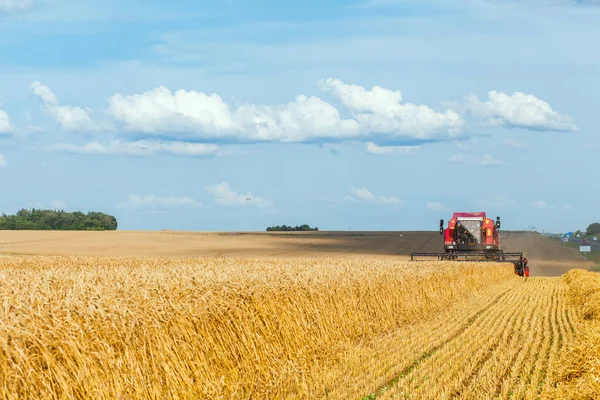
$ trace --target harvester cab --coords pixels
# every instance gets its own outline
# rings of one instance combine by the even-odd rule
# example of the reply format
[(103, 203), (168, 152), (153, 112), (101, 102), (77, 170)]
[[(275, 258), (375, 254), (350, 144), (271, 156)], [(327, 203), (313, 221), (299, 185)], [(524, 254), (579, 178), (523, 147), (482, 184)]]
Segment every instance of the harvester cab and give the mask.
[(485, 212), (455, 212), (449, 221), (447, 227), (444, 227), (444, 220), (440, 219), (439, 233), (443, 238), (443, 253), (411, 253), (411, 261), (445, 260), (458, 261), (511, 262), (515, 267), (515, 273), (521, 276), (529, 276), (529, 268), (522, 252), (505, 252), (500, 243), (499, 230), (501, 226), (500, 217), (497, 216), (495, 221), (487, 217)]

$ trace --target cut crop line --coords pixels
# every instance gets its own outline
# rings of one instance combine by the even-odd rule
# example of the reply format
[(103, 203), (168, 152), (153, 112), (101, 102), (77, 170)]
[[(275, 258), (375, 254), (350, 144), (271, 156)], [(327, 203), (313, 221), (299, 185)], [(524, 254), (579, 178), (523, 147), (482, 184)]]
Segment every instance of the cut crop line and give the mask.
[[(522, 377), (512, 392), (510, 398), (513, 394), (516, 398), (520, 398), (524, 395), (522, 392), (527, 390), (534, 379), (534, 374), (536, 371), (536, 364), (535, 360), (538, 360), (544, 349), (544, 345), (547, 341), (547, 317), (552, 303), (548, 301), (548, 285), (541, 284), (533, 290), (538, 290), (537, 295), (546, 300), (543, 304), (545, 307), (541, 309), (532, 322), (531, 332), (532, 336), (531, 351), (528, 356), (523, 360), (525, 369), (519, 376)], [(552, 283), (554, 281), (543, 281), (544, 278), (536, 278), (536, 282)]]
[[(459, 349), (484, 348), (489, 345), (489, 341), (493, 338), (488, 338), (487, 343), (477, 343), (480, 339), (476, 333), (483, 331), (489, 332), (500, 329), (506, 317), (501, 319), (497, 318), (497, 308), (504, 309), (514, 309), (515, 296), (511, 293), (485, 311), (485, 318), (481, 318), (474, 324), (446, 345), (440, 351), (435, 358), (431, 358), (421, 365), (418, 371), (414, 372), (410, 380), (407, 383), (405, 377), (404, 382), (409, 384), (405, 389), (413, 391), (415, 396), (435, 395), (435, 393), (420, 393), (427, 390), (430, 386), (429, 382), (433, 381), (444, 382), (457, 375), (460, 371), (446, 367), (449, 365), (462, 365), (463, 361)], [(475, 351), (474, 357), (482, 351)], [(424, 386), (427, 381), (428, 385)]]
[(547, 352), (546, 363), (542, 370), (542, 376), (537, 391), (539, 396), (541, 395), (549, 379), (551, 379), (549, 370), (550, 370), (554, 358), (561, 346), (562, 335), (560, 334), (558, 314), (559, 310), (559, 301), (560, 289), (557, 284), (553, 293), (553, 304), (552, 315), (549, 317), (552, 324), (552, 331), (551, 344)]
[(555, 333), (556, 340), (555, 341), (555, 345), (549, 356), (545, 370), (544, 383), (543, 387), (539, 391), (539, 395), (546, 398), (547, 392), (551, 386), (554, 379), (553, 366), (558, 355), (563, 347), (564, 327), (562, 323), (563, 301), (564, 285), (558, 285), (555, 296), (555, 311), (554, 315)]
[(485, 363), (491, 358), (494, 353), (498, 348), (502, 342), (502, 338), (510, 328), (510, 322), (515, 315), (520, 309), (516, 306), (511, 313), (503, 322), (503, 327), (501, 333), (497, 336), (497, 340), (490, 345), (484, 353), (482, 358), (478, 360), (478, 361), (467, 377), (463, 381), (459, 383), (457, 388), (451, 396), (461, 396), (461, 394), (469, 385), (478, 373), (482, 368)]
[[(511, 364), (516, 358), (522, 349), (516, 345), (524, 335), (523, 332), (535, 311), (536, 307), (541, 301), (539, 298), (534, 298), (534, 302), (528, 308), (518, 307), (517, 314), (512, 316), (506, 324), (506, 328), (500, 334), (497, 342), (484, 359), (480, 361), (469, 377), (458, 387), (461, 389), (454, 392), (454, 396), (479, 397), (487, 397), (491, 393), (496, 392), (495, 397), (498, 397), (498, 392), (501, 390), (503, 378), (505, 378), (509, 370)], [(508, 363), (504, 362), (509, 357), (513, 359)], [(505, 364), (504, 370), (500, 374), (501, 368)], [(493, 386), (494, 382), (498, 382), (497, 386)], [(528, 295), (528, 293), (523, 293), (523, 295)], [(500, 314), (502, 310), (498, 310)]]
[(440, 349), (461, 335), (470, 327), (483, 315), (497, 304), (504, 299), (508, 298), (509, 294), (517, 288), (523, 282), (520, 282), (498, 295), (491, 301), (482, 308), (468, 318), (466, 322), (458, 329), (446, 340), (424, 352), (422, 356), (416, 359), (408, 366), (395, 375), (395, 377), (379, 387), (368, 395), (368, 399), (374, 399), (389, 389), (397, 386), (400, 380), (408, 375), (422, 363), (434, 354)]
[[(554, 311), (555, 303), (551, 297), (549, 302), (549, 306), (546, 313), (544, 315), (544, 335), (543, 346), (540, 353), (544, 355), (536, 360), (534, 373), (531, 378), (529, 387), (526, 392), (526, 397), (531, 397), (540, 390), (540, 385), (543, 385), (543, 381), (545, 374), (545, 370), (550, 356), (550, 352), (553, 346), (555, 333), (552, 324), (552, 315)], [(554, 289), (552, 292), (552, 298), (557, 293)]]
[(523, 347), (519, 346), (529, 337), (524, 331), (528, 328), (527, 324), (531, 321), (536, 311), (540, 301), (540, 298), (538, 297), (534, 307), (533, 303), (532, 306), (527, 308), (527, 312), (523, 313), (518, 327), (514, 331), (510, 343), (507, 344), (508, 351), (513, 353), (510, 359), (506, 364), (506, 366), (497, 380), (497, 384), (494, 391), (493, 398), (497, 398), (499, 397), (503, 387), (508, 379), (511, 370), (514, 366), (519, 356), (523, 351)]

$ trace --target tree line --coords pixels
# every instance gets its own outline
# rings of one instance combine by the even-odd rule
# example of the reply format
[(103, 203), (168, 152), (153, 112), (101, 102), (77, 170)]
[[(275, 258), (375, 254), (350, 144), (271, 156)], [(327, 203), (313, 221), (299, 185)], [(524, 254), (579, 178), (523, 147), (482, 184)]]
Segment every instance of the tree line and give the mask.
[(266, 231), (318, 231), (318, 227), (311, 228), (309, 225), (305, 224), (304, 225), (292, 227), (293, 226), (288, 226), (284, 225), (278, 226), (267, 227)]
[(600, 223), (596, 222), (591, 224), (590, 224), (586, 230), (587, 235), (597, 234), (600, 233)]
[(31, 209), (33, 210), (21, 209), (14, 215), (8, 215), (3, 213), (0, 217), (0, 230), (116, 230), (118, 224), (115, 217), (101, 212), (89, 212), (86, 214), (78, 211), (72, 212), (49, 210)]

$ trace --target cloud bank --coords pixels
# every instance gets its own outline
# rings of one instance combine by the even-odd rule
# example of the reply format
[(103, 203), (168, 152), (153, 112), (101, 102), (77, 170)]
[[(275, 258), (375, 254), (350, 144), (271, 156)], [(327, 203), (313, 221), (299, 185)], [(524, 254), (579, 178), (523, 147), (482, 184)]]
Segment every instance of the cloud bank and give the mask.
[(509, 95), (505, 93), (490, 90), (487, 101), (482, 101), (473, 94), (468, 95), (464, 102), (464, 107), (469, 114), (483, 121), (486, 126), (510, 128), (522, 128), (531, 130), (552, 131), (577, 131), (578, 129), (571, 117), (554, 111), (548, 103), (532, 95), (519, 92)]
[[(40, 100), (45, 111), (66, 131), (89, 133), (118, 133), (120, 140), (114, 138), (106, 144), (96, 141), (81, 145), (61, 143), (48, 146), (48, 150), (87, 154), (100, 154), (210, 156), (223, 154), (217, 144), (282, 142), (287, 143), (327, 143), (334, 147), (336, 142), (350, 141), (366, 143), (366, 152), (373, 154), (413, 153), (422, 144), (470, 137), (465, 117), (472, 117), (489, 127), (521, 128), (539, 131), (574, 131), (578, 129), (570, 116), (554, 111), (548, 103), (532, 95), (520, 92), (510, 95), (492, 90), (484, 102), (471, 93), (460, 103), (447, 103), (445, 111), (437, 111), (428, 106), (405, 102), (401, 92), (377, 86), (369, 88), (332, 78), (317, 80), (317, 89), (339, 103), (339, 109), (335, 105), (315, 96), (298, 95), (294, 100), (284, 104), (266, 105), (247, 103), (236, 106), (227, 104), (219, 94), (183, 89), (172, 91), (166, 87), (160, 86), (138, 94), (115, 94), (108, 98), (108, 121), (94, 121), (91, 116), (94, 110), (77, 106), (61, 105), (53, 90), (36, 80), (28, 88)], [(0, 132), (11, 132), (14, 128), (7, 113), (0, 110)], [(488, 166), (499, 163), (491, 155), (484, 155), (481, 159), (468, 161)], [(506, 145), (518, 148), (523, 147), (523, 143), (513, 140), (505, 140)], [(464, 162), (463, 156), (456, 156), (451, 161)]]

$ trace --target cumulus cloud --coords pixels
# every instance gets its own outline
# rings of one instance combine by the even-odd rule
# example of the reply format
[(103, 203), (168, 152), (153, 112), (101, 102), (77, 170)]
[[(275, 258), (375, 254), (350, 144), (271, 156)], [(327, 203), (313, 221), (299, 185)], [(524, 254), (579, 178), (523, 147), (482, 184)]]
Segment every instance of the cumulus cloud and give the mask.
[(173, 93), (168, 89), (162, 86), (142, 94), (126, 96), (117, 93), (109, 99), (111, 115), (122, 123), (125, 130), (154, 134), (173, 133), (188, 136), (224, 139), (240, 138), (244, 140), (298, 142), (313, 138), (336, 137), (341, 138), (355, 136), (358, 132), (357, 121), (341, 119), (338, 109), (316, 97), (297, 96), (295, 100), (287, 104), (274, 106), (246, 104), (236, 108), (226, 104), (218, 94), (206, 94), (202, 92), (179, 90)]
[(399, 92), (377, 87), (368, 90), (359, 85), (348, 85), (336, 79), (327, 79), (317, 82), (320, 89), (338, 99), (352, 112), (352, 118), (344, 119), (336, 107), (317, 97), (300, 95), (287, 104), (275, 105), (244, 104), (236, 108), (228, 104), (218, 95), (180, 89), (174, 92), (163, 86), (158, 87), (140, 94), (128, 95), (116, 94), (109, 98), (109, 111), (125, 130), (150, 134), (162, 134), (169, 133), (178, 137), (196, 137), (239, 140), (297, 142), (332, 139), (338, 140), (355, 139), (380, 135), (395, 139), (439, 139), (458, 135), (463, 127), (463, 119), (451, 109), (443, 113), (436, 112), (428, 107), (409, 103), (401, 104), (402, 96)]
[(437, 212), (444, 210), (444, 206), (440, 203), (436, 202), (429, 202), (425, 205), (427, 205), (427, 208), (434, 211), (439, 211)]
[(447, 158), (447, 161), (453, 163), (459, 163), (478, 164), (484, 166), (490, 166), (494, 165), (501, 164), (501, 162), (493, 157), (493, 156), (489, 154), (485, 154), (481, 156), (472, 156), (467, 158), (462, 154), (457, 154), (451, 156)]
[(138, 209), (152, 210), (153, 209), (169, 209), (192, 208), (203, 207), (202, 203), (188, 196), (180, 197), (168, 196), (170, 197), (160, 197), (153, 195), (146, 195), (142, 196), (135, 194), (130, 194), (128, 200), (117, 204), (117, 208)]
[(8, 113), (0, 109), (0, 134), (4, 134), (13, 132), (14, 128), (11, 122), (11, 121), (10, 117)]
[(4, 155), (0, 154), (0, 168), (5, 167), (7, 165)]
[(395, 91), (377, 86), (367, 89), (362, 86), (354, 84), (347, 84), (337, 79), (328, 78), (319, 80), (317, 84), (320, 90), (333, 96), (354, 113), (354, 117), (363, 132), (389, 134), (393, 136), (423, 138), (453, 137), (461, 132), (464, 126), (464, 122), (460, 115), (454, 111), (450, 110), (440, 113), (426, 106), (409, 103), (402, 103), (402, 95), (400, 91)]
[(91, 110), (75, 106), (60, 106), (58, 99), (48, 86), (44, 85), (38, 81), (34, 81), (29, 87), (32, 93), (36, 96), (41, 99), (44, 108), (63, 129), (71, 131), (88, 131), (94, 128), (90, 115)]
[(144, 140), (131, 142), (124, 142), (117, 140), (112, 140), (108, 144), (104, 144), (97, 142), (91, 142), (84, 145), (78, 145), (66, 143), (60, 143), (47, 146), (45, 150), (78, 154), (87, 154), (106, 155), (113, 154), (143, 156), (148, 156), (161, 154), (174, 155), (193, 157), (198, 157), (218, 155), (223, 155), (218, 145), (197, 143), (149, 141)]
[(488, 101), (482, 101), (474, 94), (467, 95), (464, 102), (464, 109), (471, 115), (483, 121), (485, 125), (493, 127), (520, 128), (535, 130), (562, 131), (577, 131), (578, 129), (571, 117), (554, 111), (548, 103), (532, 95), (519, 92), (509, 95), (505, 93), (494, 91), (488, 91)]
[(346, 198), (347, 201), (360, 202), (367, 202), (381, 204), (396, 205), (400, 205), (404, 203), (394, 196), (388, 197), (374, 194), (365, 188), (356, 188), (352, 187), (350, 190), (354, 196), (350, 196)]
[(269, 207), (274, 204), (272, 200), (255, 196), (250, 192), (243, 194), (238, 193), (231, 188), (228, 182), (221, 182), (221, 183), (209, 186), (205, 188), (213, 196), (215, 203), (224, 206), (246, 206)]
[(420, 146), (379, 146), (372, 142), (368, 142), (366, 145), (366, 149), (367, 153), (376, 154), (384, 154), (399, 153), (403, 154), (412, 153), (418, 150)]

